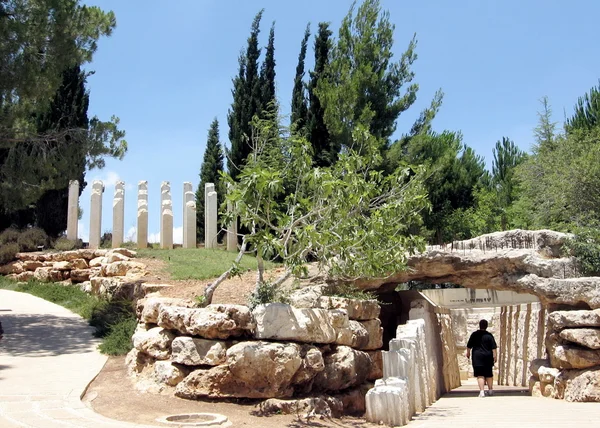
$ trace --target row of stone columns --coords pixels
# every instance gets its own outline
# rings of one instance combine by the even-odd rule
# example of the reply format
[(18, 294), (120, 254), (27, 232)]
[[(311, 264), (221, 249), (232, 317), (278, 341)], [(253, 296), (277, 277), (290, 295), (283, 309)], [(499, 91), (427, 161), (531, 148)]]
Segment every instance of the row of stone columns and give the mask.
[[(185, 182), (183, 192), (183, 248), (196, 248), (196, 220), (197, 216), (195, 196), (191, 182)], [(173, 248), (173, 212), (170, 182), (161, 182), (160, 242), (160, 248), (169, 249)], [(217, 194), (214, 183), (206, 183), (205, 188), (205, 248), (217, 248), (218, 222)], [(102, 181), (95, 180), (92, 184), (91, 195), (89, 248), (99, 248), (101, 237), (102, 197), (105, 189)], [(124, 241), (124, 221), (125, 183), (120, 181), (116, 183), (113, 204), (113, 219), (112, 248), (120, 247)], [(148, 181), (139, 181), (138, 186), (137, 225), (137, 248), (146, 248), (148, 244)], [(79, 185), (78, 180), (70, 181), (69, 190), (67, 229), (67, 238), (73, 240), (77, 239), (79, 195)], [(228, 229), (227, 238), (227, 251), (237, 251), (237, 225), (235, 221)]]

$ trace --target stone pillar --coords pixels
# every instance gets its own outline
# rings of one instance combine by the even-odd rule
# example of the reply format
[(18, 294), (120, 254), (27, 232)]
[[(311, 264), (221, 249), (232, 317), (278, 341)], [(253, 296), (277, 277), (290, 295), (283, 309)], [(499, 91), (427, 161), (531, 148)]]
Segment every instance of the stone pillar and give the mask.
[(78, 239), (78, 225), (79, 203), (79, 182), (76, 180), (71, 180), (69, 183), (68, 204), (67, 227), (67, 239), (74, 241)]
[(140, 181), (138, 184), (138, 199), (137, 222), (137, 248), (147, 248), (148, 244), (148, 181)]
[(124, 243), (124, 212), (125, 190), (125, 183), (122, 181), (118, 181), (115, 185), (115, 192), (113, 202), (113, 220), (112, 243), (112, 248), (118, 248)]
[(216, 248), (217, 244), (217, 216), (218, 212), (217, 205), (217, 194), (215, 191), (215, 187), (213, 183), (205, 183), (205, 248)]
[(161, 240), (160, 245), (162, 249), (173, 249), (173, 214), (171, 194), (170, 183), (164, 181), (161, 185), (161, 201), (160, 238)]
[(185, 240), (184, 248), (196, 248), (197, 239), (196, 232), (196, 217), (197, 219), (195, 196), (193, 192), (189, 192), (192, 196), (188, 201), (186, 205), (185, 212), (186, 213), (185, 218), (186, 224), (184, 224), (184, 242)]
[[(195, 195), (193, 191), (192, 183), (188, 182), (184, 182), (183, 197), (183, 248), (196, 248), (196, 225), (191, 223), (188, 219), (188, 202), (194, 202), (193, 206), (195, 210), (195, 199)], [(195, 211), (194, 211), (193, 217), (195, 218)]]
[[(237, 225), (237, 218), (236, 216), (228, 226), (227, 231), (227, 251), (231, 251), (236, 252), (238, 251)], [(231, 202), (227, 201), (227, 209), (230, 213), (233, 209)]]
[(90, 220), (89, 248), (94, 249), (98, 249), (100, 245), (101, 235), (102, 200), (102, 196), (104, 191), (104, 186), (102, 181), (97, 180), (92, 183), (91, 197)]

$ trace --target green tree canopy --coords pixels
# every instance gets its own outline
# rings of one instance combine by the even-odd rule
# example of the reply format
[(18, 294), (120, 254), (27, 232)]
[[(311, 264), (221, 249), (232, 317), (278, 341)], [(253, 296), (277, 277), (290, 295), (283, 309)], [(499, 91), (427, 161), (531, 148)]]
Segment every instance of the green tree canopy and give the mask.
[(296, 126), (297, 129), (304, 132), (308, 116), (308, 110), (304, 80), (305, 70), (305, 61), (307, 52), (308, 42), (310, 35), (310, 23), (306, 28), (302, 42), (297, 64), (292, 95), (291, 112), (291, 123)]

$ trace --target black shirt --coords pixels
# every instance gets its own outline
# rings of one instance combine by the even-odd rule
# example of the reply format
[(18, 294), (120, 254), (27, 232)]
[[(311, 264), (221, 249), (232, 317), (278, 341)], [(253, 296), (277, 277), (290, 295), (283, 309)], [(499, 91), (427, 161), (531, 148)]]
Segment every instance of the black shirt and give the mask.
[(478, 330), (472, 333), (467, 344), (467, 348), (472, 349), (472, 362), (473, 366), (493, 366), (494, 363), (492, 350), (497, 348), (495, 340), (492, 334), (484, 330)]

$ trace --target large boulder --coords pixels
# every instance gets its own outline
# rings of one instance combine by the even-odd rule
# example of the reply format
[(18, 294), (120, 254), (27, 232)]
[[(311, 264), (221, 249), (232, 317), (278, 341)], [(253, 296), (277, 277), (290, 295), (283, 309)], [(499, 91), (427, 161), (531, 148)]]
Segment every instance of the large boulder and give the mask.
[(113, 252), (111, 252), (107, 254), (106, 259), (107, 263), (112, 263), (117, 262), (128, 261), (131, 259), (130, 258), (126, 256), (119, 253)]
[(565, 340), (575, 343), (584, 347), (596, 350), (600, 348), (600, 329), (582, 328), (577, 329), (565, 329), (560, 332), (560, 337)]
[(263, 342), (242, 342), (227, 349), (227, 359), (226, 364), (208, 369), (200, 369), (192, 372), (176, 387), (176, 395), (183, 398), (196, 399), (200, 397), (222, 398), (227, 397), (256, 398), (287, 398), (292, 396), (293, 392), (292, 382), (296, 373), (302, 365), (301, 348), (298, 344)]
[(176, 330), (184, 334), (210, 339), (227, 339), (230, 337), (238, 337), (254, 331), (255, 326), (252, 314), (246, 306), (236, 305), (210, 305), (204, 308), (189, 308), (160, 305), (159, 315), (157, 322), (159, 326), (169, 329)]
[(123, 276), (142, 276), (145, 274), (145, 270), (146, 266), (142, 263), (129, 261), (117, 261), (117, 262), (105, 264), (101, 266), (101, 275), (106, 277)]
[(24, 263), (20, 261), (14, 261), (4, 265), (0, 265), (0, 275), (20, 274), (24, 272)]
[(548, 315), (548, 326), (555, 331), (559, 331), (566, 328), (600, 327), (600, 309), (593, 310), (583, 310), (561, 311), (554, 311)]
[(550, 359), (553, 367), (561, 369), (580, 369), (589, 368), (600, 365), (600, 351), (584, 349), (579, 347), (567, 345), (556, 345), (553, 349), (549, 350)]
[(28, 271), (26, 271), (21, 273), (16, 276), (16, 280), (20, 282), (27, 282), (33, 279), (34, 279), (34, 272)]
[(139, 351), (159, 360), (165, 360), (169, 359), (170, 355), (171, 344), (175, 338), (175, 335), (169, 331), (159, 327), (152, 328), (148, 330), (138, 327), (132, 338), (133, 346)]
[(194, 302), (184, 299), (163, 297), (161, 296), (148, 296), (148, 297), (138, 300), (136, 308), (137, 317), (142, 322), (146, 323), (157, 324), (161, 305), (168, 306), (178, 306), (186, 308), (194, 307)]
[(551, 364), (549, 359), (536, 359), (532, 360), (529, 366), (529, 370), (533, 376), (537, 378), (538, 377), (540, 368), (545, 367), (551, 367)]
[(157, 361), (154, 365), (154, 373), (156, 380), (160, 383), (165, 384), (171, 386), (175, 386), (183, 380), (186, 376), (187, 372), (180, 367), (175, 365), (170, 361)]
[(351, 319), (347, 328), (339, 329), (337, 338), (335, 344), (347, 346), (358, 349), (367, 349), (370, 341), (369, 332), (362, 323)]
[[(36, 269), (44, 266), (44, 262), (33, 260), (27, 260), (22, 262), (22, 265), (24, 270), (34, 272)], [(1, 272), (2, 266), (1, 268), (0, 266), (0, 274)]]
[(346, 346), (337, 346), (335, 351), (329, 354), (324, 357), (325, 369), (315, 377), (314, 387), (320, 390), (327, 391), (338, 391), (342, 390), (365, 383), (372, 369), (373, 363), (368, 353), (356, 350)]
[(227, 348), (231, 346), (231, 343), (220, 341), (201, 339), (195, 339), (190, 337), (182, 336), (174, 339), (171, 345), (172, 355), (172, 360), (177, 363), (189, 366), (194, 366), (205, 365), (214, 366), (222, 364), (226, 361), (226, 354)]
[(327, 396), (318, 396), (314, 397), (288, 400), (274, 399), (269, 399), (264, 401), (257, 406), (258, 413), (262, 416), (266, 416), (278, 414), (288, 414), (297, 415), (306, 418), (317, 416), (327, 418), (338, 418), (342, 416), (344, 409), (343, 402), (339, 399)]
[(56, 270), (50, 267), (42, 267), (37, 269), (34, 273), (34, 278), (38, 281), (46, 283), (55, 282), (59, 282), (65, 279), (64, 275), (62, 271)]
[(323, 296), (319, 298), (317, 307), (327, 309), (338, 309), (346, 311), (350, 320), (366, 321), (367, 320), (377, 319), (379, 316), (381, 308), (376, 300), (367, 300), (355, 299), (332, 296)]
[(77, 283), (81, 283), (90, 280), (93, 271), (89, 269), (73, 269), (75, 270), (71, 270), (70, 275), (72, 282)]
[(563, 370), (556, 379), (556, 387), (559, 391), (560, 397), (558, 398), (563, 398), (567, 401), (576, 402), (600, 402), (600, 366), (590, 370)]
[(312, 389), (312, 385), (316, 374), (324, 370), (324, 360), (321, 351), (317, 347), (309, 345), (305, 345), (301, 347), (300, 354), (302, 358), (302, 364), (294, 376), (292, 382), (295, 386), (296, 393), (297, 392), (303, 391), (307, 393)]
[(323, 309), (295, 308), (289, 305), (280, 303), (261, 305), (254, 309), (253, 314), (256, 321), (256, 331), (255, 335), (257, 339), (286, 340), (308, 343), (318, 343), (325, 344), (334, 343), (338, 336), (338, 329), (348, 327), (349, 321), (346, 313), (342, 311), (331, 311)]
[(116, 254), (120, 254), (129, 258), (133, 258), (137, 256), (137, 252), (136, 251), (125, 248), (115, 248), (111, 250), (110, 249), (110, 253)]

